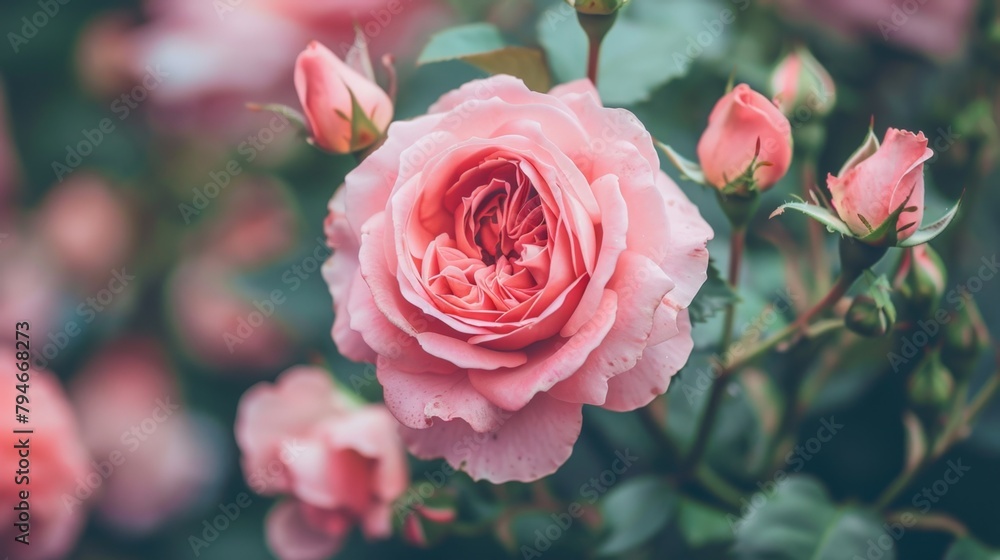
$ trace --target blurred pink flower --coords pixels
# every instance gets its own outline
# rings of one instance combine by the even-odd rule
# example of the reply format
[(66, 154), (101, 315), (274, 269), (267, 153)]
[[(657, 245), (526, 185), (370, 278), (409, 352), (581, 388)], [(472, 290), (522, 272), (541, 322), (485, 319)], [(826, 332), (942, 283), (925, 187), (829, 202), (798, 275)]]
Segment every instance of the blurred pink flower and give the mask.
[(355, 525), (359, 525), (368, 539), (387, 538), (392, 532), (392, 503), (403, 494), (409, 483), (409, 473), (397, 422), (383, 405), (359, 405), (340, 392), (327, 372), (318, 367), (300, 366), (287, 371), (274, 383), (261, 383), (247, 391), (240, 402), (235, 428), (237, 442), (241, 450), (244, 474), (251, 488), (260, 494), (289, 496), (270, 511), (267, 522), (267, 539), (274, 553), (283, 560), (320, 560), (334, 554)]
[[(76, 542), (86, 518), (85, 506), (67, 507), (66, 497), (73, 494), (79, 479), (87, 474), (88, 455), (79, 435), (76, 419), (58, 379), (47, 371), (31, 367), (27, 393), (30, 400), (29, 424), (16, 423), (13, 409), (16, 396), (22, 394), (15, 386), (15, 364), (19, 363), (11, 345), (5, 344), (0, 351), (0, 361), (9, 372), (9, 378), (0, 383), (0, 400), (11, 405), (10, 414), (4, 414), (0, 423), (3, 463), (11, 471), (0, 479), (0, 496), (4, 505), (0, 512), (0, 537), (3, 551), (24, 560), (54, 560), (65, 557)], [(21, 532), (17, 526), (19, 513), (16, 508), (24, 491), (28, 492), (30, 508), (30, 546), (16, 544), (14, 540)], [(19, 445), (27, 440), (30, 465), (26, 480), (17, 478), (14, 472), (21, 457)], [(14, 430), (32, 428), (33, 434), (15, 434)], [(39, 334), (30, 330), (32, 339)]]
[(965, 49), (972, 19), (977, 4), (976, 0), (927, 0), (906, 2), (898, 0), (774, 0), (786, 15), (794, 19), (803, 19), (820, 28), (834, 31), (849, 38), (856, 38), (867, 35), (875, 39), (885, 41), (903, 48), (917, 51), (934, 58), (947, 60), (960, 56)]
[(188, 260), (175, 270), (168, 282), (167, 302), (170, 310), (174, 331), (191, 357), (209, 366), (230, 371), (264, 372), (289, 363), (294, 349), (291, 333), (278, 317), (271, 315), (277, 308), (267, 293), (248, 293), (237, 286), (236, 271), (207, 257), (196, 258)]
[[(46, 337), (59, 317), (61, 298), (64, 287), (64, 279), (57, 264), (44, 245), (34, 239), (15, 232), (3, 232), (7, 234), (0, 242), (0, 324), (9, 325), (23, 321), (28, 321), (37, 336), (35, 358), (40, 357), (43, 343), (49, 342)], [(0, 333), (0, 341), (15, 336), (8, 330)]]
[[(164, 120), (169, 126), (240, 135), (261, 127), (264, 120), (244, 109), (245, 102), (294, 102), (294, 90), (291, 81), (296, 54), (313, 38), (328, 45), (339, 55), (344, 55), (354, 41), (356, 24), (368, 40), (376, 57), (388, 52), (413, 60), (431, 31), (448, 25), (451, 11), (443, 0), (419, 0), (408, 2), (397, 0), (245, 0), (235, 3), (192, 0), (148, 0), (147, 5), (148, 22), (131, 30), (99, 21), (84, 34), (82, 50), (92, 54), (82, 57), (82, 74), (113, 76), (117, 73), (108, 67), (108, 62), (120, 62), (122, 50), (132, 53), (127, 60), (127, 72), (137, 82), (152, 69), (158, 68), (168, 76), (149, 92), (153, 103), (169, 117)], [(114, 90), (103, 92), (116, 97), (124, 92)], [(104, 48), (112, 51), (102, 56), (95, 54)]]
[(57, 260), (76, 281), (89, 285), (106, 282), (113, 269), (125, 264), (135, 241), (136, 231), (130, 209), (123, 196), (117, 192), (102, 178), (94, 174), (75, 174), (64, 182), (55, 186), (45, 199), (35, 219), (35, 226)]
[(213, 203), (219, 206), (217, 214), (204, 221), (204, 227), (191, 237), (190, 242), (195, 253), (235, 268), (243, 269), (261, 266), (288, 253), (295, 245), (299, 228), (299, 219), (293, 195), (273, 180), (260, 177), (254, 177), (237, 181), (228, 187), (226, 193)]
[(220, 476), (221, 459), (218, 444), (180, 405), (178, 388), (163, 350), (155, 340), (138, 337), (128, 337), (116, 341), (103, 349), (89, 361), (73, 380), (72, 397), (80, 416), (84, 439), (95, 461), (92, 470), (103, 478), (100, 488), (92, 488), (102, 517), (122, 531), (141, 534), (155, 529), (176, 516), (191, 509)]

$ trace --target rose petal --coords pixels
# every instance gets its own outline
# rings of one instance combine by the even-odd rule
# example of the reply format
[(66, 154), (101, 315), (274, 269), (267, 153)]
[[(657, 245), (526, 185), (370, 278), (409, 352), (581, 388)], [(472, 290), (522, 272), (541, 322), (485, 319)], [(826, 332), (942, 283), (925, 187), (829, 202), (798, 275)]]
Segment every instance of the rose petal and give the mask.
[(488, 480), (494, 483), (513, 481), (532, 481), (554, 473), (569, 457), (582, 425), (582, 406), (559, 401), (540, 393), (528, 406), (510, 415), (497, 430), (486, 433), (478, 433), (462, 420), (443, 422), (438, 421), (425, 430), (404, 429), (403, 436), (413, 454), (424, 459), (444, 457), (452, 467), (465, 471), (475, 480)]

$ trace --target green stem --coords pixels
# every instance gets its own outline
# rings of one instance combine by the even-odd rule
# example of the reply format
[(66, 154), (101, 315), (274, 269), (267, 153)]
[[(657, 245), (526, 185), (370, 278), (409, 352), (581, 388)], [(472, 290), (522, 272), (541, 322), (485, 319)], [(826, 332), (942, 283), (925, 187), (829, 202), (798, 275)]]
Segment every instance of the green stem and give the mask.
[(598, 83), (598, 73), (600, 58), (601, 47), (604, 39), (614, 24), (617, 18), (617, 12), (607, 15), (586, 14), (578, 11), (578, 19), (588, 38), (589, 43), (587, 72), (587, 76), (596, 87)]
[(840, 300), (855, 280), (842, 275), (826, 297), (794, 322), (780, 332), (765, 341), (759, 346), (737, 359), (729, 361), (723, 365), (711, 388), (705, 411), (701, 417), (693, 445), (687, 456), (682, 463), (682, 473), (690, 472), (700, 461), (707, 447), (709, 437), (715, 425), (725, 388), (730, 377), (742, 367), (794, 335), (805, 333), (808, 336), (816, 336), (840, 327), (844, 321), (821, 322), (811, 327), (807, 326), (811, 319), (828, 309)]
[[(740, 272), (745, 246), (747, 231), (745, 227), (735, 227), (731, 233), (730, 256), (728, 274), (728, 282), (734, 291), (738, 290)], [(736, 301), (727, 302), (722, 340), (719, 355), (725, 356), (731, 344), (735, 322)]]
[(588, 56), (587, 76), (594, 85), (597, 85), (601, 43), (597, 41), (591, 41), (589, 45)]
[[(808, 224), (809, 243), (811, 252), (811, 262), (813, 269), (813, 276), (819, 294), (829, 289), (830, 265), (824, 243), (824, 228), (817, 220), (807, 220)], [(812, 194), (818, 190), (822, 196), (822, 191), (818, 188), (814, 189), (816, 177), (816, 167), (815, 160), (811, 157), (807, 157), (802, 165), (803, 187), (807, 201)]]
[(702, 465), (696, 469), (694, 474), (695, 480), (721, 502), (729, 506), (735, 510), (739, 510), (744, 493), (726, 481), (707, 465)]
[[(896, 522), (901, 523), (905, 526), (912, 527), (925, 530), (946, 532), (958, 538), (962, 538), (969, 535), (969, 530), (962, 522), (951, 516), (942, 513), (924, 514), (914, 510), (904, 510), (902, 511), (889, 513), (886, 517), (890, 522)], [(904, 521), (908, 519), (911, 521)]]
[[(924, 469), (940, 458), (961, 438), (960, 431), (968, 429), (972, 423), (989, 403), (1000, 387), (1000, 366), (994, 374), (981, 389), (967, 407), (957, 407), (943, 432), (936, 438), (935, 443), (925, 458), (913, 468), (905, 470), (897, 477), (875, 502), (875, 508), (883, 509), (892, 503)], [(996, 358), (1000, 363), (1000, 351)]]

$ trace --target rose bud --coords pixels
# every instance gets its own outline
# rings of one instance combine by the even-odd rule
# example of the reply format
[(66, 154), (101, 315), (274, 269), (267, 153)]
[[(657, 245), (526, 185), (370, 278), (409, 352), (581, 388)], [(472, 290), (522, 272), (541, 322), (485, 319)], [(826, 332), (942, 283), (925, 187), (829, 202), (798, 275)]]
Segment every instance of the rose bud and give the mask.
[(881, 146), (871, 130), (864, 145), (856, 151), (836, 176), (829, 174), (828, 181), (833, 205), (840, 218), (854, 235), (866, 244), (878, 247), (894, 246), (912, 236), (918, 229), (924, 213), (924, 187), (923, 164), (935, 154), (928, 146), (928, 141), (923, 133), (915, 133), (889, 128)]
[(266, 532), (268, 545), (280, 560), (321, 560), (331, 557), (340, 549), (354, 527), (359, 526), (368, 540), (389, 538), (393, 528), (393, 503), (403, 495), (410, 482), (407, 460), (397, 422), (384, 406), (355, 403), (349, 394), (337, 387), (329, 373), (318, 367), (302, 366), (286, 371), (273, 383), (261, 383), (248, 390), (239, 403), (235, 427), (236, 439), (242, 454), (242, 467), (250, 488), (259, 494), (285, 497), (268, 513)]
[(982, 353), (990, 347), (990, 337), (983, 323), (974, 299), (966, 292), (956, 304), (956, 309), (943, 327), (942, 362), (950, 369), (957, 379), (966, 380), (974, 373), (977, 362)]
[(314, 142), (320, 147), (335, 153), (347, 154), (360, 151), (373, 145), (382, 137), (393, 117), (393, 104), (388, 94), (375, 83), (367, 53), (362, 57), (347, 56), (359, 63), (353, 68), (320, 43), (313, 41), (299, 56), (296, 62), (294, 82)]
[(954, 388), (954, 380), (952, 374), (943, 364), (938, 350), (934, 350), (926, 356), (913, 373), (909, 381), (909, 399), (916, 407), (933, 411), (939, 410), (949, 402), (952, 396)]
[(588, 15), (610, 15), (615, 13), (628, 4), (631, 0), (565, 0), (569, 5), (573, 7), (580, 13)]
[(771, 86), (775, 103), (786, 115), (791, 116), (802, 110), (802, 117), (824, 116), (832, 110), (836, 101), (836, 93), (834, 81), (827, 71), (805, 47), (798, 47), (784, 58), (775, 70), (772, 76)]
[(896, 321), (896, 310), (892, 300), (892, 289), (886, 277), (880, 275), (877, 279), (871, 274), (867, 274), (869, 280), (867, 290), (855, 297), (845, 317), (845, 323), (848, 328), (859, 335), (869, 337), (882, 337), (892, 328)]
[(933, 312), (939, 305), (946, 288), (947, 272), (943, 262), (934, 249), (925, 244), (904, 251), (896, 275), (895, 283), (900, 294), (908, 303), (913, 313), (922, 316)]
[(792, 143), (791, 126), (788, 120), (771, 101), (745, 84), (740, 84), (718, 101), (709, 117), (709, 123), (697, 146), (697, 152), (707, 182), (721, 190), (739, 194), (766, 190), (779, 181), (788, 171), (792, 158)]
[(867, 295), (860, 295), (854, 299), (845, 318), (845, 325), (852, 331), (862, 336), (869, 337), (882, 337), (892, 328), (894, 318), (887, 309), (880, 307), (872, 297)]

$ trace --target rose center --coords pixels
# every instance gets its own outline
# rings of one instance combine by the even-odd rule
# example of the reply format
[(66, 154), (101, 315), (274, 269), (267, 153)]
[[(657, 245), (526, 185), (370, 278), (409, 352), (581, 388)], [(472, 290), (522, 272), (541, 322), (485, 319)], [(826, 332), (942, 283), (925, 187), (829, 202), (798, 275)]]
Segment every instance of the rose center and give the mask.
[(481, 160), (464, 172), (444, 191), (443, 209), (453, 217), (452, 226), (438, 233), (423, 263), (424, 280), (432, 293), (450, 308), (473, 309), (503, 313), (512, 310), (533, 297), (546, 282), (549, 271), (549, 231), (542, 197), (523, 168), (524, 162), (498, 155)]

